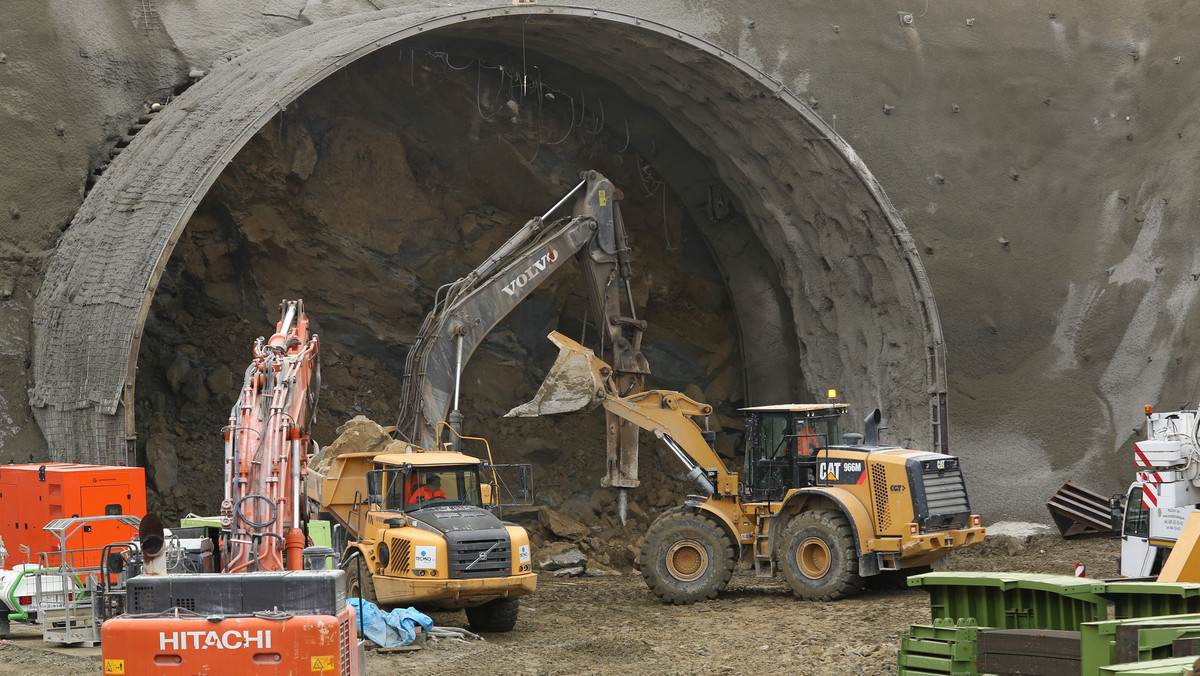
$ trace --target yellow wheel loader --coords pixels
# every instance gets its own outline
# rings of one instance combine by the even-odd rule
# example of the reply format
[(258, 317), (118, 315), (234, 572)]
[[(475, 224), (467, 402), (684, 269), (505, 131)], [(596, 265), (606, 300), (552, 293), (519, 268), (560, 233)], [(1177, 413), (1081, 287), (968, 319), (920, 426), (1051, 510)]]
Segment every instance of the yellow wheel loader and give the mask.
[(865, 434), (842, 433), (841, 423), (847, 404), (795, 404), (746, 408), (744, 475), (729, 471), (712, 446), (715, 435), (702, 429), (693, 419), (709, 416), (713, 408), (677, 392), (650, 390), (622, 397), (614, 382), (612, 369), (585, 347), (555, 332), (549, 338), (561, 348), (559, 357), (535, 399), (509, 412), (508, 416), (534, 416), (600, 404), (607, 412), (654, 434), (675, 453), (702, 494), (689, 497), (684, 505), (663, 513), (649, 526), (640, 555), (641, 572), (650, 589), (665, 601), (680, 605), (713, 598), (726, 587), (739, 561), (765, 575), (781, 574), (800, 599), (832, 600), (856, 594), (872, 576), (924, 569), (954, 550), (981, 543), (985, 533), (978, 515), (971, 513), (958, 457), (878, 445), (879, 410), (867, 418)]

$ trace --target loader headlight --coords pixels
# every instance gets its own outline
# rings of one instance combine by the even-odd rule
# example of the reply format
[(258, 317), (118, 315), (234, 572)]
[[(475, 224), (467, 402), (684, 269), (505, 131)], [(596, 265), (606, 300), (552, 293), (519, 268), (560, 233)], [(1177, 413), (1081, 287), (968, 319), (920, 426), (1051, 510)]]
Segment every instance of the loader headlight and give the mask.
[(981, 517), (978, 515), (971, 515), (971, 523), (972, 527), (977, 527), (981, 526)]
[(381, 566), (387, 568), (390, 557), (389, 549), (386, 543), (380, 543), (378, 550), (378, 558)]

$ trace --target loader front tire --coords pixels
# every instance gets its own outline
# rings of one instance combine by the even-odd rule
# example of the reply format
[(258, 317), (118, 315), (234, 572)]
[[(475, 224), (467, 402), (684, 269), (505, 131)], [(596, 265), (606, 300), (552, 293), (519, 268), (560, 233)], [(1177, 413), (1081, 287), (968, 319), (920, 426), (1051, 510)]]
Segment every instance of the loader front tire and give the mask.
[(678, 605), (688, 605), (704, 599), (713, 599), (727, 586), (736, 564), (734, 543), (721, 526), (711, 519), (688, 508), (676, 508), (661, 515), (649, 526), (640, 554), (641, 573), (650, 590), (663, 601)]
[(517, 621), (519, 612), (519, 598), (501, 598), (477, 606), (465, 608), (465, 611), (471, 630), (478, 633), (483, 632), (508, 632), (513, 630)]
[(378, 605), (373, 578), (369, 565), (361, 555), (355, 555), (350, 559), (345, 568), (346, 572), (346, 584), (347, 598), (358, 598)]
[(854, 595), (863, 588), (864, 580), (859, 574), (857, 551), (853, 530), (848, 520), (841, 512), (829, 510), (816, 510), (799, 514), (791, 520), (780, 539), (780, 547), (777, 554), (777, 565), (797, 597), (808, 600), (830, 601)]

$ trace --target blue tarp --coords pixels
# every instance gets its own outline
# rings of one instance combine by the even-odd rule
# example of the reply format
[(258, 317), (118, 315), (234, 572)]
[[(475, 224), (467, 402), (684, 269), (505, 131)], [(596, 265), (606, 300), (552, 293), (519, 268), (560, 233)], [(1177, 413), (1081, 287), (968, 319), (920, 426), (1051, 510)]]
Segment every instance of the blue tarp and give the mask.
[(420, 625), (423, 632), (429, 632), (433, 627), (432, 618), (412, 608), (398, 608), (386, 613), (373, 603), (357, 598), (350, 598), (347, 603), (354, 607), (359, 616), (363, 634), (369, 639), (383, 648), (407, 646), (414, 642), (416, 635), (416, 625)]

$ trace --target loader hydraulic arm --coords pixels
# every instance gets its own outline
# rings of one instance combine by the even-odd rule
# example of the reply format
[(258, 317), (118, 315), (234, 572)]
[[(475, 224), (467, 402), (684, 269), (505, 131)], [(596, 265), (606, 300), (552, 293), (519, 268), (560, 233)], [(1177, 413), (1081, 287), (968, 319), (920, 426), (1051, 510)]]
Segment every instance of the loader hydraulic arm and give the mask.
[[(628, 394), (640, 391), (649, 368), (639, 349), (646, 322), (637, 319), (632, 303), (627, 236), (617, 203), (618, 191), (606, 178), (594, 171), (584, 172), (581, 182), (544, 215), (529, 221), (472, 273), (438, 290), (433, 308), (424, 321), (406, 361), (397, 434), (428, 450), (439, 447), (438, 422), (446, 421), (460, 433), (462, 417), (457, 408), (461, 370), (483, 339), (498, 323), (572, 255), (576, 255), (584, 275), (595, 325), (600, 331), (602, 351), (610, 348), (620, 387)], [(616, 445), (634, 443), (632, 454), (636, 460), (636, 429), (631, 431), (618, 424)], [(548, 223), (547, 218), (574, 197), (573, 216)], [(622, 312), (622, 295), (627, 301), (628, 312)], [(454, 445), (457, 434), (446, 440)]]
[[(560, 348), (560, 354), (534, 400), (508, 411), (508, 417), (532, 417), (573, 411), (599, 404), (610, 414), (638, 428), (650, 431), (670, 448), (689, 470), (688, 475), (707, 495), (722, 498), (738, 498), (738, 475), (730, 471), (710, 444), (710, 436), (692, 418), (711, 415), (713, 408), (674, 391), (652, 390), (621, 396), (616, 372), (589, 349), (557, 332), (552, 332), (548, 338)], [(621, 491), (621, 505), (625, 504), (625, 493)]]

